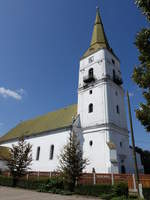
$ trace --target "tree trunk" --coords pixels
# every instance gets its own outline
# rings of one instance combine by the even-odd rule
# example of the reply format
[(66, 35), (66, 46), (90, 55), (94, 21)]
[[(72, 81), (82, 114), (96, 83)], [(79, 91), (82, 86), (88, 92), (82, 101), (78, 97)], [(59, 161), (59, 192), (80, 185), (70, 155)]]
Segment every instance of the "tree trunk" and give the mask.
[(13, 185), (11, 186), (16, 187), (17, 185), (17, 181), (18, 181), (17, 177), (13, 177), (13, 184), (12, 182)]

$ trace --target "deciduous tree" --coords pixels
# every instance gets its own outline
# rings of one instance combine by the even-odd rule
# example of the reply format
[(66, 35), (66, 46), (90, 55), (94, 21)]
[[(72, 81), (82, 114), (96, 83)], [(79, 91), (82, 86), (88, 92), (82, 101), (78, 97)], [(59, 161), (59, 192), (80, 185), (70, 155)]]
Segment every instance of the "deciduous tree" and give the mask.
[(76, 181), (78, 180), (81, 175), (83, 170), (86, 166), (88, 164), (88, 160), (84, 158), (83, 159), (83, 154), (81, 148), (80, 142), (76, 134), (72, 132), (70, 135), (68, 142), (64, 147), (64, 148), (61, 154), (60, 155), (60, 170), (62, 173), (69, 190), (73, 191), (75, 186)]
[(140, 120), (142, 124), (149, 133), (150, 131), (150, 26), (149, 28), (150, 22), (150, 0), (137, 0), (135, 1), (138, 7), (142, 12), (146, 18), (147, 22), (148, 22), (148, 26), (147, 28), (143, 28), (140, 32), (137, 33), (136, 38), (135, 44), (139, 52), (139, 59), (140, 63), (139, 65), (135, 67), (133, 74), (133, 79), (136, 83), (142, 90), (143, 96), (145, 100), (145, 102), (140, 103), (139, 107), (136, 111), (136, 115), (139, 120)]
[(13, 178), (13, 185), (16, 186), (16, 183), (18, 179), (26, 174), (28, 169), (30, 169), (29, 167), (32, 161), (32, 156), (31, 152), (32, 150), (32, 146), (24, 140), (24, 137), (21, 137), (18, 141), (17, 145), (12, 145), (12, 148), (10, 150), (10, 157), (8, 161), (8, 166), (10, 170), (11, 174)]

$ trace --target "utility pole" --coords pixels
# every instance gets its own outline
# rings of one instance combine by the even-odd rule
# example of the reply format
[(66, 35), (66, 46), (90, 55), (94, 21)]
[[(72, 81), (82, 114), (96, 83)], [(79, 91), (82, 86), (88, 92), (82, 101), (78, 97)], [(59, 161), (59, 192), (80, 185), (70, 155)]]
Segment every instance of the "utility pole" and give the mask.
[(133, 129), (132, 118), (131, 110), (130, 101), (129, 94), (127, 90), (128, 109), (129, 115), (130, 126), (131, 132), (132, 145), (133, 155), (134, 162), (135, 172), (136, 184), (138, 193), (138, 197), (140, 195), (139, 192), (139, 175), (137, 163), (136, 153), (135, 146), (135, 142)]

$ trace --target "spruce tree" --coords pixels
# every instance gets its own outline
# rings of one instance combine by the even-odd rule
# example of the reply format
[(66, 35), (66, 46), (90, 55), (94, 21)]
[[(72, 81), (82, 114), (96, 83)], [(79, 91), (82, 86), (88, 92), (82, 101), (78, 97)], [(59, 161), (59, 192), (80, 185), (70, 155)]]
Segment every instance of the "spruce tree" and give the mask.
[(59, 168), (64, 178), (65, 182), (66, 186), (67, 184), (67, 189), (70, 189), (68, 190), (73, 191), (75, 187), (76, 182), (82, 174), (83, 168), (84, 170), (87, 164), (88, 164), (88, 160), (84, 158), (83, 159), (83, 154), (81, 148), (80, 142), (76, 134), (72, 132), (70, 135), (68, 142), (64, 147), (64, 148), (61, 154), (60, 155), (60, 166)]
[(17, 145), (12, 145), (12, 148), (10, 150), (10, 157), (8, 161), (8, 166), (10, 170), (10, 172), (13, 178), (13, 186), (17, 186), (16, 185), (18, 179), (26, 174), (28, 169), (30, 169), (29, 167), (32, 161), (32, 156), (31, 152), (32, 146), (24, 140), (24, 137), (20, 137), (22, 138), (19, 138)]
[(142, 12), (146, 19), (148, 23), (148, 27), (147, 28), (143, 28), (140, 32), (137, 33), (136, 38), (135, 44), (139, 52), (139, 60), (140, 64), (134, 68), (134, 71), (132, 77), (135, 82), (142, 90), (143, 96), (145, 100), (145, 102), (140, 103), (139, 107), (136, 111), (136, 115), (137, 117), (141, 122), (144, 127), (145, 127), (146, 131), (150, 132), (150, 26), (149, 28), (150, 22), (150, 0), (136, 0), (135, 2), (138, 7)]

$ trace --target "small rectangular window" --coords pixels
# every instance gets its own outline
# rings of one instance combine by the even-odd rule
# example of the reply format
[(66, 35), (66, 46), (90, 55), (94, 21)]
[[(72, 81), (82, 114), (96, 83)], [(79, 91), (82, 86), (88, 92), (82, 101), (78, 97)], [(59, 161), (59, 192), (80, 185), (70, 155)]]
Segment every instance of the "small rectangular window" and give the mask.
[(54, 145), (51, 145), (50, 148), (50, 154), (49, 159), (52, 160), (53, 160), (54, 154)]
[(115, 66), (115, 61), (116, 60), (112, 59), (112, 62)]
[(119, 115), (120, 112), (118, 104), (116, 107), (116, 111)]
[(93, 103), (89, 104), (89, 107), (88, 112), (91, 113), (93, 112), (93, 104), (91, 104)]
[(37, 148), (36, 160), (39, 160), (40, 154), (40, 147), (37, 147)]
[(89, 94), (92, 94), (92, 90), (91, 91), (90, 89)]

